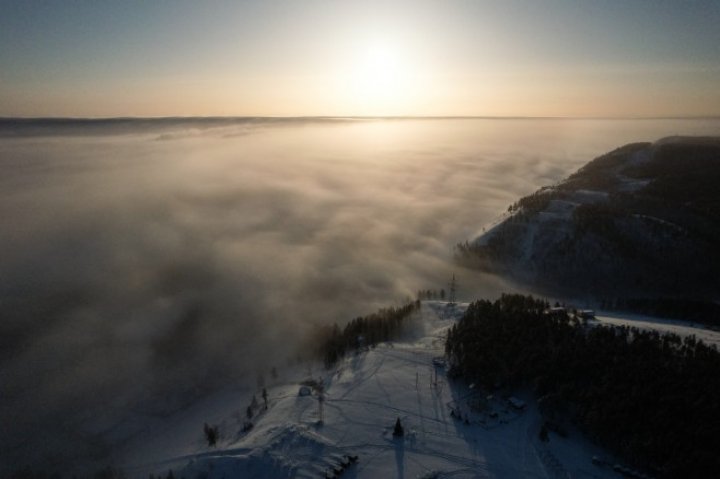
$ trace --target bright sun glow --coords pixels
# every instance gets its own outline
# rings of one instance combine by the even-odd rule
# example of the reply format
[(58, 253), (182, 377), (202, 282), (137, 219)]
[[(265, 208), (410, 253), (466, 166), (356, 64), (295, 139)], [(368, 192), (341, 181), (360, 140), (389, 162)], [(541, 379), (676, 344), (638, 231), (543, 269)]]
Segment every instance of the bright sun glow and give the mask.
[(363, 93), (371, 95), (387, 95), (392, 93), (400, 87), (403, 74), (403, 70), (398, 53), (388, 46), (382, 45), (372, 45), (364, 54), (358, 63), (356, 73), (356, 78), (357, 86)]
[(369, 43), (358, 49), (352, 59), (348, 59), (351, 63), (346, 80), (346, 84), (349, 88), (350, 101), (361, 114), (379, 115), (386, 114), (406, 114), (411, 111), (417, 95), (419, 74), (414, 70), (407, 53), (391, 42), (375, 41)]

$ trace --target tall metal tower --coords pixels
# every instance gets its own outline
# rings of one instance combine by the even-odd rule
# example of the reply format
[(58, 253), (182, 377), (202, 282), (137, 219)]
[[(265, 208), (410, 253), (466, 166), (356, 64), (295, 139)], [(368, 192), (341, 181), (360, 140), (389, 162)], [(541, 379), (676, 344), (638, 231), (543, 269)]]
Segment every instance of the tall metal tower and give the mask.
[(452, 280), (449, 285), (449, 300), (448, 305), (453, 306), (455, 305), (456, 299), (456, 294), (457, 284), (455, 276), (453, 272)]

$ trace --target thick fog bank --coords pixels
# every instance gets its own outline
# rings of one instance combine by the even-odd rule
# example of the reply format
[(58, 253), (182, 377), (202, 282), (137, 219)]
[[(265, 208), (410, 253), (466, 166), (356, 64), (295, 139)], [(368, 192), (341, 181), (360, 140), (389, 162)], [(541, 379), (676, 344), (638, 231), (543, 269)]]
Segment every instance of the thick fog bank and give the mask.
[(128, 416), (168, 414), (221, 383), (254, 383), (256, 374), (282, 365), (296, 354), (295, 347), (312, 325), (344, 321), (413, 296), (418, 288), (443, 288), (454, 271), (460, 280), (461, 297), (493, 296), (510, 287), (498, 278), (457, 269), (450, 262), (453, 244), (473, 237), (517, 198), (564, 177), (594, 157), (624, 143), (677, 134), (713, 134), (720, 130), (718, 121), (585, 121), (479, 120), (297, 121), (288, 122), (178, 123), (159, 129), (145, 123), (123, 124), (122, 134), (93, 125), (90, 134), (47, 134), (47, 126), (0, 138), (0, 385), (0, 419), (4, 432), (0, 445), (0, 472), (42, 460), (60, 465), (95, 458), (101, 463), (118, 442), (142, 429), (142, 422), (128, 422)]

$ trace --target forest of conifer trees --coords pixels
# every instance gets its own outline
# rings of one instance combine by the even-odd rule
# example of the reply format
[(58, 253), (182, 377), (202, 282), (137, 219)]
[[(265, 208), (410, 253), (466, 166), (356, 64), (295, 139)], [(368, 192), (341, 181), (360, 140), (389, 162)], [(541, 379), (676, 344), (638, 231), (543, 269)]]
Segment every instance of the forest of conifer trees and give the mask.
[(547, 303), (529, 296), (505, 295), (495, 302), (483, 300), (472, 303), (463, 317), (449, 332), (446, 347), (452, 375), (482, 384), (489, 389), (531, 387), (539, 399), (550, 398), (556, 413), (563, 414), (591, 438), (623, 459), (660, 477), (713, 477), (720, 468), (720, 457), (717, 453), (720, 438), (720, 355), (714, 346), (710, 347), (695, 338), (622, 327), (588, 326), (566, 314), (545, 314)]

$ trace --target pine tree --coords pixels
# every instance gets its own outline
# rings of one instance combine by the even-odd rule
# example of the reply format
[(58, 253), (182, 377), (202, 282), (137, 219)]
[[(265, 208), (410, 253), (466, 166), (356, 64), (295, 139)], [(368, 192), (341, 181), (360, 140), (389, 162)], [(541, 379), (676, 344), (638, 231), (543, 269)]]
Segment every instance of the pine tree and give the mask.
[(217, 441), (218, 435), (218, 426), (209, 426), (206, 422), (204, 425), (204, 434), (209, 446), (211, 447), (215, 446)]
[(400, 437), (404, 436), (404, 430), (399, 417), (398, 417), (395, 424), (393, 432), (393, 436), (396, 437)]

